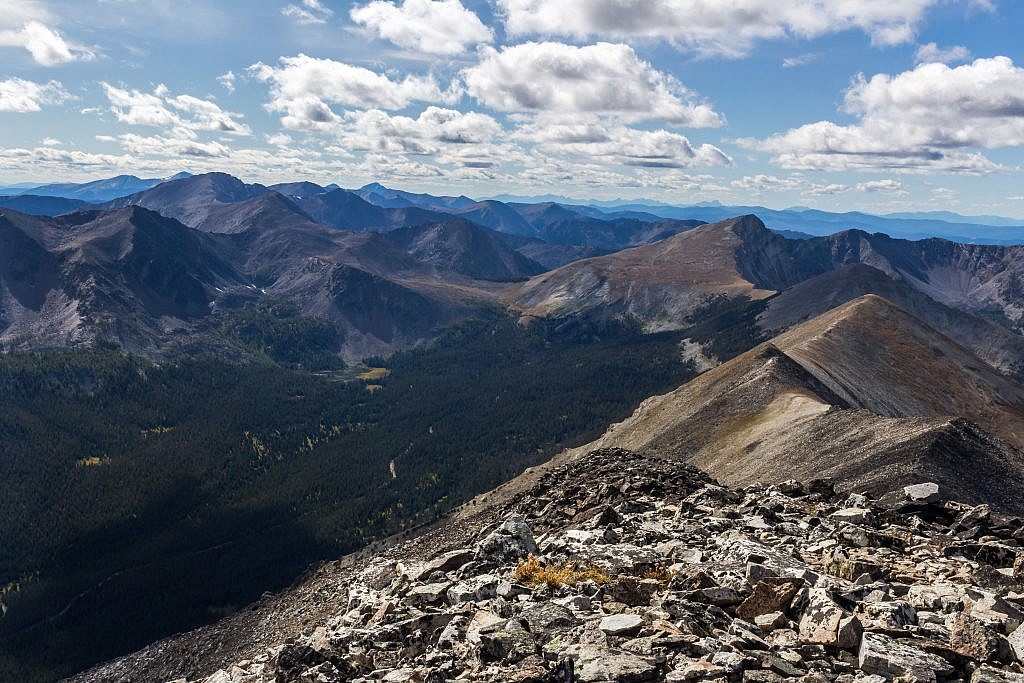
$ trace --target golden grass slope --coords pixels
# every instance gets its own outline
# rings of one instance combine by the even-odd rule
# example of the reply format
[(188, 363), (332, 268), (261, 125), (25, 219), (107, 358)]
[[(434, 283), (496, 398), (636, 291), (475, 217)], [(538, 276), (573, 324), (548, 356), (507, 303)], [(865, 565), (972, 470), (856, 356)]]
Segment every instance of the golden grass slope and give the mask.
[(679, 326), (686, 317), (707, 306), (714, 297), (724, 295), (730, 298), (745, 296), (755, 300), (770, 296), (774, 292), (758, 288), (742, 276), (737, 268), (736, 251), (743, 241), (733, 230), (733, 225), (753, 217), (743, 217), (701, 227), (652, 244), (622, 251), (611, 255), (581, 260), (536, 277), (511, 291), (508, 297), (516, 307), (531, 315), (563, 315), (599, 309), (615, 314), (629, 314), (645, 320), (663, 317), (668, 326)]

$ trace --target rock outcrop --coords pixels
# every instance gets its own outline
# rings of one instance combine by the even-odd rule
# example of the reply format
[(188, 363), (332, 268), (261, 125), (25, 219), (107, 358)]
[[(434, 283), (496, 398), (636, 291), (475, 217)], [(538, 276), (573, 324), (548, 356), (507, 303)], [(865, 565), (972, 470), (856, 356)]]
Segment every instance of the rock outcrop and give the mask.
[[(727, 489), (690, 465), (608, 448), (548, 464), (463, 509), (430, 532), (342, 565), (329, 566), (288, 593), (297, 614), (306, 604), (306, 623), (283, 628), (260, 603), (230, 619), (226, 627), (184, 635), (77, 677), (78, 682), (116, 680), (221, 683), (441, 682), (450, 680), (564, 682), (712, 681), (846, 683), (1024, 680), (1024, 557), (1022, 520), (948, 500), (933, 486), (913, 486), (880, 502), (858, 493), (837, 494), (832, 485), (820, 482)], [(333, 572), (337, 581), (329, 592), (323, 575)]]

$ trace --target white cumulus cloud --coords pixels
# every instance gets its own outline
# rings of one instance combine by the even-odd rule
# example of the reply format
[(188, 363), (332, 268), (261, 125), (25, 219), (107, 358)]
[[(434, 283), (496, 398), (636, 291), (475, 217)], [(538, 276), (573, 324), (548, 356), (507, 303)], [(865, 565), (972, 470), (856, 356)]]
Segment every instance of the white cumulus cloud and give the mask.
[(40, 111), (44, 105), (60, 104), (72, 98), (59, 81), (50, 81), (46, 83), (38, 83), (18, 78), (11, 78), (0, 82), (0, 112), (26, 113)]
[(965, 46), (957, 45), (946, 48), (939, 47), (936, 43), (930, 42), (919, 47), (915, 54), (915, 58), (918, 63), (927, 63), (936, 62), (948, 64), (952, 64), (964, 62), (971, 58), (971, 53)]
[(745, 193), (759, 195), (782, 192), (796, 192), (809, 196), (828, 196), (847, 191), (849, 187), (843, 184), (835, 183), (825, 183), (811, 181), (799, 174), (794, 174), (787, 177), (780, 177), (768, 174), (756, 174), (743, 177), (730, 183), (731, 188)]
[(0, 29), (0, 47), (21, 47), (28, 51), (37, 64), (49, 67), (75, 61), (88, 61), (96, 56), (88, 49), (70, 44), (55, 30), (39, 21), (33, 20), (26, 23), (18, 29)]
[(709, 144), (695, 146), (685, 136), (667, 130), (643, 130), (604, 122), (597, 119), (581, 121), (557, 120), (541, 117), (523, 125), (516, 131), (515, 138), (538, 146), (548, 152), (571, 156), (587, 157), (593, 160), (601, 159), (629, 166), (653, 168), (688, 168), (698, 166), (732, 166), (732, 161), (721, 149)]
[(502, 126), (489, 115), (473, 112), (465, 112), (432, 106), (425, 109), (418, 117), (394, 116), (380, 110), (352, 112), (344, 117), (344, 132), (340, 138), (345, 147), (354, 151), (424, 155), (439, 154), (449, 145), (476, 145), (488, 143), (502, 133)]
[(696, 100), (684, 86), (671, 76), (657, 70), (639, 57), (630, 45), (601, 43), (581, 47), (555, 42), (530, 42), (500, 49), (482, 48), (480, 63), (465, 70), (463, 75), (468, 93), (489, 107), (503, 112), (542, 112), (604, 114), (617, 115), (631, 121), (658, 120), (694, 127), (713, 127), (722, 125), (724, 119), (710, 106)]
[(430, 102), (443, 102), (453, 99), (453, 93), (443, 93), (433, 78), (408, 75), (401, 80), (393, 80), (386, 75), (334, 60), (315, 58), (302, 54), (296, 56), (281, 58), (278, 67), (259, 62), (248, 69), (256, 79), (270, 84), (270, 102), (266, 105), (268, 110), (283, 113), (282, 123), (286, 128), (302, 130), (332, 130), (341, 121), (341, 117), (331, 109), (332, 104), (357, 109), (369, 109), (398, 110), (415, 101)]
[(217, 77), (217, 81), (222, 85), (229, 94), (235, 93), (236, 85), (236, 76), (233, 71), (230, 70)]
[(624, 39), (647, 37), (669, 40), (680, 46), (703, 53), (736, 57), (748, 54), (757, 41), (792, 37), (811, 38), (856, 28), (869, 35), (874, 44), (888, 46), (912, 41), (928, 9), (939, 4), (940, 0), (809, 0), (664, 0), (496, 0), (504, 13), (508, 33), (516, 35), (569, 36), (580, 39), (597, 36)]
[(749, 145), (777, 154), (776, 161), (787, 168), (833, 170), (886, 168), (907, 171), (946, 171), (962, 173), (986, 173), (1001, 168), (978, 152), (976, 148), (1024, 147), (1024, 70), (1007, 57), (995, 57), (956, 67), (938, 63), (921, 64), (912, 70), (895, 75), (879, 74), (870, 78), (858, 77), (845, 95), (844, 110), (860, 119), (853, 126), (821, 121), (801, 126), (760, 141), (744, 141)]
[(462, 53), (472, 46), (493, 41), (493, 31), (482, 23), (477, 15), (463, 6), (460, 0), (403, 0), (398, 4), (384, 0), (375, 0), (364, 6), (355, 8), (349, 14), (355, 23), (365, 27), (375, 35), (400, 47), (428, 54), (453, 55)]
[(897, 196), (908, 196), (909, 194), (904, 185), (901, 181), (894, 179), (881, 179), (863, 182), (856, 184), (856, 190), (867, 193), (876, 193), (887, 194)]
[(176, 138), (195, 139), (197, 131), (208, 131), (238, 135), (250, 135), (252, 131), (247, 125), (238, 121), (240, 114), (224, 111), (215, 103), (188, 95), (169, 96), (168, 89), (163, 85), (157, 86), (152, 93), (130, 90), (103, 83), (102, 87), (117, 121), (130, 125), (149, 126), (172, 131)]

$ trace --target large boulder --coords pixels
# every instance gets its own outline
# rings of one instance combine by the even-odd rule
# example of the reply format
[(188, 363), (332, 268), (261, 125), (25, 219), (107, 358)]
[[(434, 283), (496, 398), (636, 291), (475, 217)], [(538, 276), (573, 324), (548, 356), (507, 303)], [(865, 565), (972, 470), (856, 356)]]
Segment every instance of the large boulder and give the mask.
[(657, 678), (658, 666), (653, 658), (630, 653), (595, 647), (581, 647), (575, 654), (577, 660), (576, 681), (583, 683), (641, 683)]
[(867, 674), (876, 674), (888, 679), (899, 678), (903, 681), (918, 683), (935, 683), (938, 677), (947, 677), (954, 673), (954, 667), (943, 658), (919, 649), (880, 633), (869, 632), (863, 635), (858, 660), (859, 667)]
[(859, 620), (838, 605), (827, 589), (818, 588), (810, 590), (799, 625), (799, 636), (802, 643), (813, 645), (819, 645), (843, 648), (854, 648), (858, 645), (861, 628)]
[(753, 591), (737, 608), (736, 615), (749, 621), (754, 621), (759, 616), (775, 612), (786, 612), (795, 597), (804, 584), (802, 579), (779, 577), (767, 577), (758, 582)]
[(506, 520), (496, 529), (478, 543), (475, 555), (477, 559), (498, 563), (506, 563), (515, 562), (538, 552), (537, 545), (531, 530), (522, 516), (516, 515)]
[(599, 627), (601, 631), (611, 636), (629, 636), (637, 634), (644, 625), (644, 621), (643, 617), (633, 614), (617, 614), (604, 617), (600, 622)]

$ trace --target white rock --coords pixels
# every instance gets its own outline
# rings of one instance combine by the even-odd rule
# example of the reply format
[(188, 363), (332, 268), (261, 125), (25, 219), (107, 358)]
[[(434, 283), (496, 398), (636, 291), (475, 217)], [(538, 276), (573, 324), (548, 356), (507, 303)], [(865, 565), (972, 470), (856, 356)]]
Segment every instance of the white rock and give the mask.
[(600, 622), (599, 629), (608, 635), (617, 636), (627, 636), (636, 634), (644, 626), (644, 620), (641, 616), (633, 614), (618, 614), (605, 617)]
[(1024, 624), (1016, 629), (1007, 636), (1008, 641), (1016, 659), (1020, 662), (1024, 662)]
[(940, 498), (939, 493), (940, 489), (938, 483), (922, 483), (910, 485), (903, 488), (903, 492), (910, 501), (923, 504), (937, 502)]
[(846, 508), (837, 511), (831, 514), (830, 518), (836, 521), (857, 524), (863, 524), (871, 518), (871, 510), (864, 508)]

